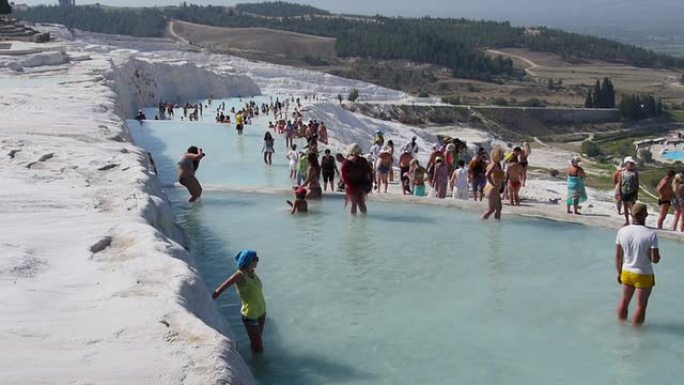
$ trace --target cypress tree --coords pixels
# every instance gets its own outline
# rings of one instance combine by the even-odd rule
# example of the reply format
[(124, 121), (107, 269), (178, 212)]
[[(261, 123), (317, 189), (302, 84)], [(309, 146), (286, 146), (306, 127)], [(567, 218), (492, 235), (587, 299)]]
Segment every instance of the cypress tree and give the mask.
[(603, 98), (602, 99), (602, 108), (615, 108), (615, 92), (614, 88), (610, 79), (606, 77), (603, 82), (601, 89)]
[(603, 104), (603, 96), (600, 82), (597, 78), (594, 88), (593, 97), (593, 107), (596, 108), (602, 108)]
[(661, 115), (663, 112), (663, 106), (662, 99), (659, 98), (657, 102), (656, 109), (656, 115)]
[(0, 0), (0, 15), (12, 14), (12, 9), (8, 1), (9, 0)]
[(592, 93), (590, 89), (587, 94), (584, 105), (585, 108), (593, 108), (593, 102)]

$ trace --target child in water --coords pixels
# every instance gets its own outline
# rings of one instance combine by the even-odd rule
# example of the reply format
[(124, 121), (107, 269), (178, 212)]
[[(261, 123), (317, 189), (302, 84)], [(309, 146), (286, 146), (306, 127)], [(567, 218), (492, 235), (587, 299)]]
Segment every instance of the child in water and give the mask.
[(287, 203), (292, 207), (291, 214), (294, 214), (298, 212), (308, 212), (308, 204), (306, 200), (307, 190), (303, 187), (297, 187), (295, 190), (295, 199), (294, 203), (288, 200)]
[(262, 290), (262, 283), (255, 271), (259, 258), (256, 251), (246, 249), (240, 251), (234, 258), (238, 268), (239, 269), (212, 292), (212, 298), (216, 299), (229, 287), (235, 285), (241, 302), (241, 314), (243, 323), (249, 338), (252, 352), (258, 353), (263, 351), (263, 341), (262, 337), (265, 324), (266, 310), (266, 304)]

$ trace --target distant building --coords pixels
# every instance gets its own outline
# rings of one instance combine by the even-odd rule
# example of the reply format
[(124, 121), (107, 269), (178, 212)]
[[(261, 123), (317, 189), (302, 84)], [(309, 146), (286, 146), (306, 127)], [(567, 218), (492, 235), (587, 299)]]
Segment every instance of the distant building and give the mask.
[(531, 36), (537, 36), (541, 34), (541, 31), (537, 29), (531, 28), (526, 28), (524, 32), (526, 35)]
[(75, 6), (75, 0), (58, 0), (60, 6)]
[(23, 3), (19, 4), (14, 4), (12, 7), (14, 11), (26, 11), (30, 8), (29, 7), (27, 4)]

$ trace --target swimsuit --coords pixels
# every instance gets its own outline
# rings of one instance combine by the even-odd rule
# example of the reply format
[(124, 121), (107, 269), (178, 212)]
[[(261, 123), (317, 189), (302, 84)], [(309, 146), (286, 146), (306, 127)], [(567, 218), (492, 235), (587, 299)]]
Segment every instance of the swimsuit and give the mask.
[(330, 170), (323, 170), (322, 172), (322, 176), (325, 184), (329, 182), (332, 183), (334, 182), (334, 175), (335, 175), (334, 171)]
[(195, 168), (193, 160), (189, 159), (185, 159), (181, 158), (177, 163), (178, 169), (178, 179), (179, 183), (185, 185), (186, 179), (190, 177), (194, 177), (195, 172)]
[(256, 274), (252, 277), (245, 273), (241, 275), (244, 277), (245, 283), (241, 286), (237, 286), (237, 291), (241, 301), (241, 313), (243, 317), (252, 320), (257, 320), (266, 314), (266, 305), (262, 290), (262, 283)]
[(643, 289), (650, 288), (655, 286), (655, 279), (654, 274), (640, 274), (623, 269), (621, 272), (620, 278), (623, 285), (630, 286), (639, 289)]
[(504, 172), (500, 168), (496, 170), (492, 171), (492, 179), (495, 184), (493, 185), (488, 182), (483, 192), (488, 195), (493, 192), (498, 195), (501, 187), (501, 183), (504, 178)]

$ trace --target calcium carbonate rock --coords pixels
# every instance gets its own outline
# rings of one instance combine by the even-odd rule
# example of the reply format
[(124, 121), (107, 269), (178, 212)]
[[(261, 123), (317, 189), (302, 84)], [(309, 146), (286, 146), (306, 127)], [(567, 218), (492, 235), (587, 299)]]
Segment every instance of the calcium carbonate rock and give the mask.
[(65, 52), (61, 50), (54, 51), (49, 51), (26, 55), (8, 63), (7, 67), (17, 72), (23, 72), (25, 68), (44, 66), (60, 65), (68, 62), (68, 58)]
[(187, 62), (175, 63), (149, 61), (136, 59), (131, 59), (114, 71), (110, 78), (112, 86), (118, 95), (118, 112), (123, 116), (132, 117), (136, 110), (145, 106), (154, 106), (160, 101), (167, 101), (179, 103), (210, 97), (221, 98), (242, 96), (246, 97), (260, 95), (260, 89), (250, 78), (240, 75), (220, 75)]

